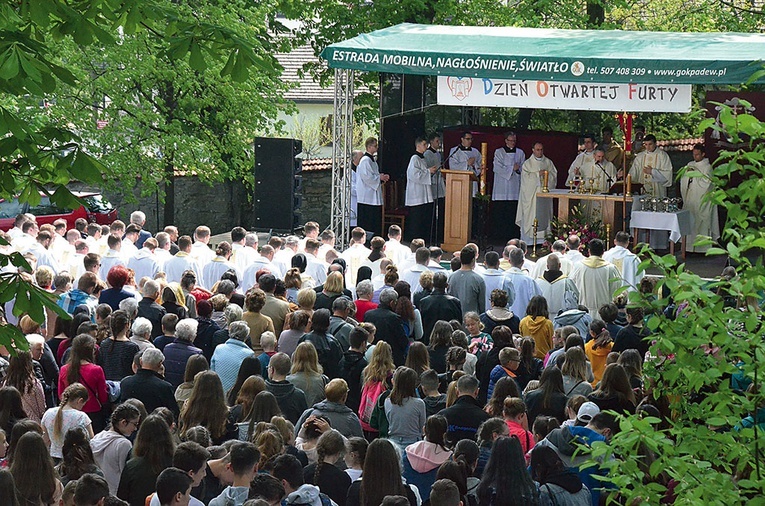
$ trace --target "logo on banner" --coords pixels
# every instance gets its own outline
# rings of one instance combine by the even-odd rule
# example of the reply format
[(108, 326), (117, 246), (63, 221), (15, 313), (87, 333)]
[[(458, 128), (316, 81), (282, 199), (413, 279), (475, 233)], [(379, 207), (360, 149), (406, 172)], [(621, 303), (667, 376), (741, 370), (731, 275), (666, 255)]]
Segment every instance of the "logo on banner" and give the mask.
[(581, 76), (585, 71), (585, 66), (582, 62), (578, 61), (575, 61), (571, 66), (571, 73), (575, 76)]
[(453, 97), (461, 101), (465, 100), (469, 95), (473, 86), (473, 82), (472, 78), (461, 78), (447, 77), (447, 85)]

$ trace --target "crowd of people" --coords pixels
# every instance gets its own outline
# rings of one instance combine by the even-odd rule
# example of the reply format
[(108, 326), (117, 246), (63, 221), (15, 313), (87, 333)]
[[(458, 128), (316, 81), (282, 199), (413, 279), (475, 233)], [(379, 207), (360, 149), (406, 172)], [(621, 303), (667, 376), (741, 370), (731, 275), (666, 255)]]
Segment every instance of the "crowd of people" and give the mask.
[(619, 233), (611, 250), (598, 238), (589, 243), (589, 256), (582, 255), (578, 236), (554, 243), (550, 255), (530, 261), (523, 241), (513, 238), (501, 252), (482, 252), (469, 243), (451, 258), (418, 238), (402, 245), (400, 227), (390, 226), (387, 241), (355, 227), (348, 249), (336, 251), (334, 233), (308, 221), (303, 236), (271, 237), (266, 245), (239, 226), (212, 250), (210, 228), (200, 225), (190, 238), (171, 226), (153, 235), (144, 229), (145, 215), (134, 211), (127, 226), (119, 220), (107, 226), (80, 223), (70, 231), (63, 222), (38, 226), (33, 216), (21, 215), (3, 238), (30, 263), (19, 275), (56, 298), (60, 311), (47, 309), (42, 322), (13, 312), (14, 300), (4, 306), (3, 323), (17, 326), (26, 337), (29, 350), (0, 348), (0, 504), (7, 505), (304, 505), (598, 505), (615, 492), (597, 477), (605, 472), (598, 465), (583, 467), (589, 445), (607, 441), (620, 429), (614, 412), (668, 416), (663, 405), (654, 405), (641, 371), (651, 343), (642, 309), (628, 305), (620, 287), (651, 292), (650, 279), (643, 278), (626, 234)]

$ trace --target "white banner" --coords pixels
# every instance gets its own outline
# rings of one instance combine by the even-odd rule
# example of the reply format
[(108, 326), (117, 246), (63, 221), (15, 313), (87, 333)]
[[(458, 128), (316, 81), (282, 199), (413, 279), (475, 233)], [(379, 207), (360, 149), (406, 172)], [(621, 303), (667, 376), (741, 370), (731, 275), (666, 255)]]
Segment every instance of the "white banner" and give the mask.
[(552, 81), (528, 81), (480, 78), (461, 78), (438, 76), (438, 105), (465, 105), (470, 106), (584, 110), (642, 112), (668, 112), (689, 113), (691, 108), (692, 85), (653, 84), (631, 83), (627, 84), (579, 83)]

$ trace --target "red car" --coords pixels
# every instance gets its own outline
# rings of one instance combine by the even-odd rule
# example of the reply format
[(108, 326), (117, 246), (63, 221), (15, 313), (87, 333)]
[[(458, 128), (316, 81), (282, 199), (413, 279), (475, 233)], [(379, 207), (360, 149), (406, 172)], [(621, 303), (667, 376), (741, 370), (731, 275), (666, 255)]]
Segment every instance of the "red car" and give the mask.
[(68, 229), (74, 228), (75, 221), (79, 218), (83, 218), (91, 222), (102, 224), (109, 224), (118, 218), (118, 211), (98, 192), (73, 192), (74, 195), (84, 200), (86, 204), (75, 209), (64, 209), (52, 204), (49, 197), (43, 194), (40, 203), (35, 206), (31, 206), (27, 203), (20, 203), (17, 198), (10, 200), (0, 200), (0, 229), (6, 231), (13, 227), (15, 218), (19, 213), (29, 213), (35, 215), (39, 225), (53, 222), (58, 219), (66, 219)]

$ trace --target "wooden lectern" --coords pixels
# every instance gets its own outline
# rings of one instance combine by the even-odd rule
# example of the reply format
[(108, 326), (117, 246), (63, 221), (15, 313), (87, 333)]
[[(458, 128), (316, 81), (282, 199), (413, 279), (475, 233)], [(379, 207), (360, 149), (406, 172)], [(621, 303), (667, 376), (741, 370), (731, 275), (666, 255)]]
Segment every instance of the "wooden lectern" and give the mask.
[(470, 241), (471, 237), (472, 214), (473, 182), (478, 180), (472, 171), (441, 170), (446, 177), (445, 209), (444, 224), (444, 243), (440, 246), (447, 251), (458, 251)]

